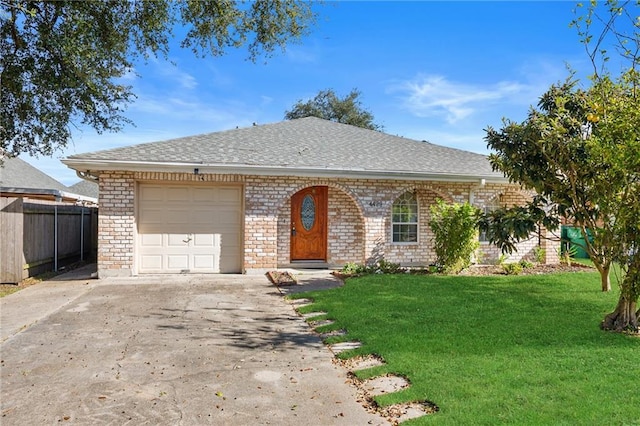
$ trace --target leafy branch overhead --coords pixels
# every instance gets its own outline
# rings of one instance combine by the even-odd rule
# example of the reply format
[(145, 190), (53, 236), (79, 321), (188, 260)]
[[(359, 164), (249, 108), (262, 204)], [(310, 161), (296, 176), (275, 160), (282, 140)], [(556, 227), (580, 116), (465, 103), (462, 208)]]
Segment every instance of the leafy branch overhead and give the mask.
[(8, 154), (15, 155), (22, 153), (49, 155), (58, 148), (65, 147), (71, 136), (71, 127), (85, 124), (99, 132), (120, 130), (129, 121), (124, 114), (127, 105), (135, 99), (132, 88), (124, 83), (122, 78), (133, 71), (135, 60), (156, 56), (167, 57), (174, 30), (186, 31), (180, 46), (191, 49), (198, 57), (223, 55), (227, 49), (246, 47), (249, 59), (255, 62), (263, 53), (267, 58), (279, 47), (284, 49), (287, 44), (298, 40), (307, 33), (316, 18), (310, 2), (291, 0), (247, 2), (208, 0), (174, 2), (169, 0), (145, 1), (114, 0), (106, 1), (52, 1), (30, 2), (15, 0), (0, 0), (0, 148)]

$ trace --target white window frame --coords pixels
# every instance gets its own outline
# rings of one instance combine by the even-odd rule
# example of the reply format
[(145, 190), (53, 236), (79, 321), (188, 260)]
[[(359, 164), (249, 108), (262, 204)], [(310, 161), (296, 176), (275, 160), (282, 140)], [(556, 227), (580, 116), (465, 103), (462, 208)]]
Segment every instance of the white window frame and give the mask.
[[(491, 212), (500, 208), (501, 208), (501, 206), (499, 202), (498, 197), (494, 197), (489, 203), (481, 208), (482, 210), (485, 215)], [(478, 241), (482, 244), (489, 244), (489, 240), (487, 238), (485, 233), (481, 231), (478, 235)]]
[[(400, 195), (393, 203), (391, 211), (391, 242), (395, 245), (415, 245), (419, 244), (419, 204), (415, 192), (407, 191)], [(395, 209), (399, 202), (405, 203), (405, 199), (407, 196), (411, 198), (413, 202), (411, 205), (415, 206), (415, 212), (409, 212), (410, 220), (412, 215), (416, 221), (395, 221), (396, 217)], [(396, 234), (395, 229), (396, 226), (404, 226), (415, 226), (415, 241), (395, 241)], [(399, 232), (398, 235), (402, 235)]]

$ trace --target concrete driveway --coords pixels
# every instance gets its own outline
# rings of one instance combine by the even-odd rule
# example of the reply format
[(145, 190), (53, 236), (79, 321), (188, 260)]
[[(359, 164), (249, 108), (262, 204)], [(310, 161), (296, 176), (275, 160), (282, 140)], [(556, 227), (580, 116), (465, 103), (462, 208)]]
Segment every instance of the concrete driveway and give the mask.
[[(222, 425), (388, 425), (381, 416), (367, 412), (356, 400), (356, 390), (346, 382), (347, 370), (331, 362), (334, 356), (265, 276), (216, 275), (204, 276), (151, 276), (142, 278), (90, 280), (86, 268), (31, 287), (1, 299), (1, 425), (87, 424)], [(321, 284), (324, 278), (315, 277), (314, 282)]]

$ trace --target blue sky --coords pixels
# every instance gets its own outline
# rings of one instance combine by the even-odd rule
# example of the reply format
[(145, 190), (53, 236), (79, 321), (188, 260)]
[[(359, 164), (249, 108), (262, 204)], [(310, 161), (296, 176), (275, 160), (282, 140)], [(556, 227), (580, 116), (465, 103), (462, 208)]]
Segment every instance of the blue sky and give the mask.
[(308, 100), (324, 89), (332, 89), (342, 97), (355, 88), (362, 92), (361, 101), (387, 133), (486, 154), (485, 131), (486, 126), (500, 127), (502, 117), (523, 121), (529, 108), (550, 85), (568, 77), (567, 64), (585, 76), (590, 70), (588, 58), (575, 29), (569, 28), (576, 2), (507, 2), (457, 2), (385, 2), (343, 1), (326, 3), (318, 8), (319, 20), (308, 36), (267, 60), (254, 63), (246, 60), (246, 50), (230, 51), (226, 56), (198, 59), (189, 51), (172, 48), (169, 61), (157, 59), (135, 65), (138, 78), (132, 74), (126, 78), (138, 97), (125, 114), (136, 123), (119, 133), (98, 135), (88, 129), (78, 130), (67, 148), (50, 158), (21, 157), (68, 186), (78, 181), (74, 171), (61, 164), (59, 159), (74, 154), (184, 136), (281, 121), (285, 112), (299, 100)]

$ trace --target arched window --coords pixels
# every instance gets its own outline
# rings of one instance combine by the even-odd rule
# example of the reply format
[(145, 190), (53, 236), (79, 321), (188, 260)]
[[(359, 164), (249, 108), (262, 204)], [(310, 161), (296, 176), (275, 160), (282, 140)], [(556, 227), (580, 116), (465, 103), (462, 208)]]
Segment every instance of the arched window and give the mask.
[(418, 240), (418, 206), (416, 197), (413, 192), (406, 192), (397, 198), (392, 207), (392, 241), (395, 243), (416, 243)]

